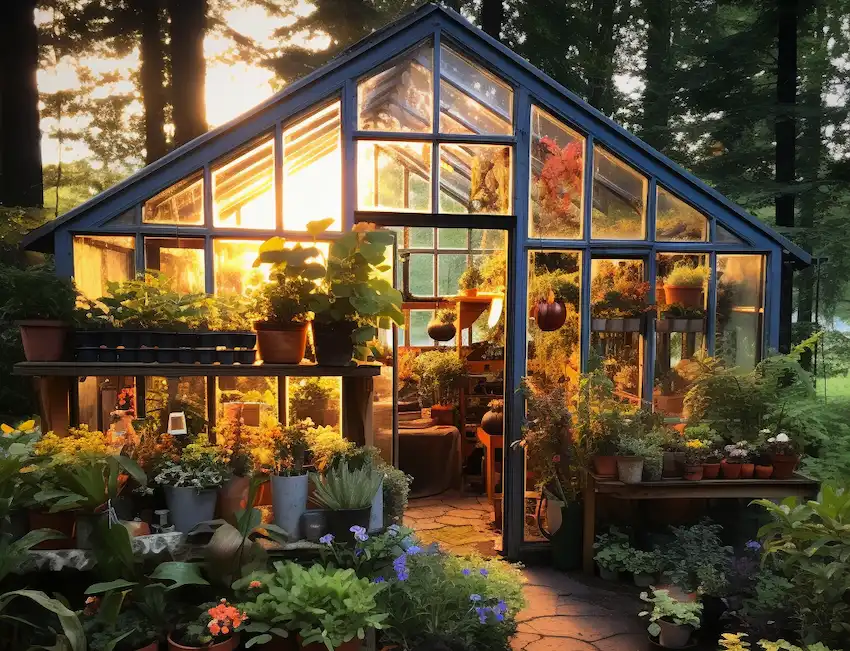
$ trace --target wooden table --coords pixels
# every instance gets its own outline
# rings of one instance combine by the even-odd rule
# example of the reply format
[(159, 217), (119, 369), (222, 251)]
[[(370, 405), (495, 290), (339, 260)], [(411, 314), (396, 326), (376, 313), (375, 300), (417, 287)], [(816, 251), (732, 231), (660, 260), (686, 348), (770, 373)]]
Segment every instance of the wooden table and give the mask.
[(495, 494), (495, 487), (496, 483), (495, 479), (496, 451), (502, 449), (504, 440), (503, 435), (492, 435), (487, 433), (479, 426), (476, 431), (476, 437), (481, 444), (485, 446), (485, 462), (486, 484), (488, 499), (492, 505)]
[(819, 490), (819, 483), (796, 473), (790, 480), (726, 479), (692, 481), (681, 479), (674, 479), (634, 484), (625, 484), (615, 479), (601, 478), (591, 472), (585, 472), (585, 485), (583, 491), (584, 504), (583, 543), (583, 572), (594, 574), (594, 549), (596, 518), (596, 494), (605, 494), (620, 499), (648, 500), (657, 499), (722, 498), (772, 499), (793, 496), (808, 498), (816, 497)]

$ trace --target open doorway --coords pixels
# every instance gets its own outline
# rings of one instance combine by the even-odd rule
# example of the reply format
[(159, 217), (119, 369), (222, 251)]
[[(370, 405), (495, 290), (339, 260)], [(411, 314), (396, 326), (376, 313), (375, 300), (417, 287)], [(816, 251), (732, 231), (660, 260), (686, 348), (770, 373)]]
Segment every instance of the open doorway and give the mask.
[(417, 531), (424, 543), (435, 542), (454, 551), (471, 551), (491, 555), (501, 549), (503, 408), (505, 367), (506, 279), (508, 238), (506, 231), (494, 229), (394, 226), (397, 236), (396, 284), (404, 296), (405, 327), (398, 332), (398, 421), (397, 456), (399, 469), (413, 477), (405, 523)]

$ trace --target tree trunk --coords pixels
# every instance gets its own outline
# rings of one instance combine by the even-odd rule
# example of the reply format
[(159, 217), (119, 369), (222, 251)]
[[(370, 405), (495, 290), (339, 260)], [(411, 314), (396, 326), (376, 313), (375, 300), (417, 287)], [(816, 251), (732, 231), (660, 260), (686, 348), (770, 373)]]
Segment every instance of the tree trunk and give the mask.
[(165, 57), (163, 45), (163, 36), (161, 8), (160, 0), (137, 0), (140, 23), (140, 84), (144, 107), (145, 137), (145, 162), (149, 164), (159, 159), (167, 153), (167, 147), (164, 127), (166, 102), (165, 85)]
[(170, 44), (172, 73), (171, 86), (175, 143), (180, 145), (204, 133), (207, 129), (205, 113), (205, 64), (203, 44), (206, 26), (207, 0), (169, 0), (168, 5), (170, 20)]
[(588, 97), (588, 102), (604, 114), (609, 115), (613, 112), (613, 82), (614, 56), (616, 44), (614, 37), (615, 30), (614, 19), (616, 0), (593, 0), (591, 11), (597, 30), (594, 41), (586, 45), (596, 54), (591, 58), (592, 64), (592, 69), (588, 71), (589, 82)]
[(499, 41), (504, 18), (504, 11), (503, 0), (482, 0), (480, 16), (481, 24), (483, 31)]
[[(777, 54), (777, 114), (775, 122), (775, 179), (777, 186), (775, 202), (775, 220), (778, 227), (793, 227), (795, 206), (794, 185), (796, 178), (795, 164), (796, 124), (794, 111), (796, 100), (797, 68), (797, 30), (798, 0), (776, 0)], [(791, 270), (783, 267), (782, 292), (780, 307), (780, 320), (779, 343), (780, 352), (787, 352), (790, 348), (793, 305), (793, 283)]]
[(668, 93), (671, 76), (672, 0), (654, 0), (645, 4), (645, 12), (647, 23), (647, 40), (645, 74), (645, 88), (643, 98), (643, 115), (641, 136), (643, 140), (662, 152), (668, 143), (669, 135), (667, 131), (669, 123), (671, 98)]
[(38, 37), (34, 16), (36, 0), (15, 0), (5, 5), (0, 20), (0, 109), (0, 205), (34, 207), (43, 205), (41, 138), (38, 103), (39, 99), (36, 75), (38, 66)]

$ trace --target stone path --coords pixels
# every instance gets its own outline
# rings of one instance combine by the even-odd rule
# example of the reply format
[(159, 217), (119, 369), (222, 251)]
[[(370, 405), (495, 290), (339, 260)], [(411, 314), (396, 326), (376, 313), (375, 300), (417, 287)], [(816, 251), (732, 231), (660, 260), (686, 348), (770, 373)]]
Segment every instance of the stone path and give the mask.
[(609, 590), (600, 580), (590, 578), (585, 582), (548, 568), (525, 568), (524, 573), (528, 582), (524, 589), (528, 607), (518, 615), (519, 631), (511, 643), (515, 651), (643, 651), (649, 648), (645, 625), (637, 616), (642, 604), (636, 595)]
[(458, 554), (475, 553), (492, 556), (497, 554), (496, 545), (501, 539), (492, 528), (493, 510), (485, 496), (464, 495), (454, 492), (447, 492), (435, 497), (410, 500), (404, 519), (404, 524), (416, 531), (419, 538), (426, 544), (437, 542), (442, 548)]

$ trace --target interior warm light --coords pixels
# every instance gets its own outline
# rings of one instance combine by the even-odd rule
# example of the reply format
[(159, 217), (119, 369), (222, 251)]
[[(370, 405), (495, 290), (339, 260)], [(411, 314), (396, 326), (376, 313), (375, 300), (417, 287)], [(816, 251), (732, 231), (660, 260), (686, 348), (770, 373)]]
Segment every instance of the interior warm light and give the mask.
[(274, 142), (271, 138), (216, 169), (212, 173), (214, 207), (214, 226), (251, 229), (274, 229), (276, 224), (275, 213), (275, 200), (273, 188), (274, 170)]

